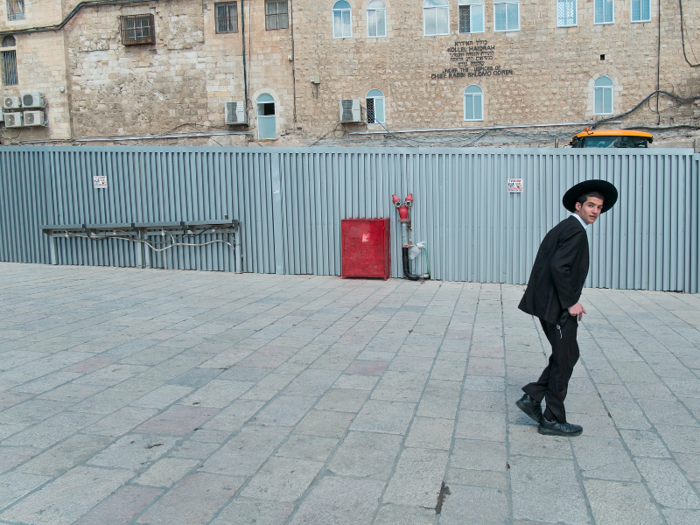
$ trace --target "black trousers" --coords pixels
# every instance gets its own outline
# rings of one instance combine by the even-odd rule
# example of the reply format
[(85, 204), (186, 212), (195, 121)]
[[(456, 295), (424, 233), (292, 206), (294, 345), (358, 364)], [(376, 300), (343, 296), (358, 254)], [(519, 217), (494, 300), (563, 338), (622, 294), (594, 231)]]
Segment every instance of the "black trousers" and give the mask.
[(579, 348), (576, 340), (577, 336), (578, 321), (576, 316), (571, 316), (566, 309), (560, 317), (558, 326), (540, 319), (543, 330), (552, 348), (548, 366), (543, 371), (538, 381), (526, 385), (522, 390), (539, 403), (544, 398), (546, 402), (545, 417), (551, 421), (555, 419), (561, 423), (567, 423), (564, 402), (567, 394), (568, 386), (574, 367), (579, 358)]

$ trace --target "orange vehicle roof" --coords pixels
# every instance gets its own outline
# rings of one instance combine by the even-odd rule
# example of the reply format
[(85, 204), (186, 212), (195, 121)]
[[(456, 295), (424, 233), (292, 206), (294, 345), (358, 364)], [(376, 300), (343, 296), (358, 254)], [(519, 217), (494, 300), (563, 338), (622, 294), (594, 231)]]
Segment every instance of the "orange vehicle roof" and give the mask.
[(642, 137), (652, 139), (653, 135), (649, 133), (642, 132), (629, 130), (594, 130), (590, 131), (584, 131), (574, 136), (575, 137), (615, 136), (621, 136)]

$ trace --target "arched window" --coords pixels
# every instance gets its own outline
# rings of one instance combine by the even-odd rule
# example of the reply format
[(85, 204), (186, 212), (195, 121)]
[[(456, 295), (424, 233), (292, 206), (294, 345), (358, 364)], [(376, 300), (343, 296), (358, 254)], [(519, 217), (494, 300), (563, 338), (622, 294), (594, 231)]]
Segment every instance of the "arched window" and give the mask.
[(478, 85), (471, 85), (465, 89), (464, 96), (464, 121), (483, 121), (483, 91)]
[(386, 37), (386, 11), (385, 4), (380, 0), (372, 0), (368, 3), (367, 10), (367, 36), (371, 38), (380, 37)]
[(268, 94), (261, 94), (257, 99), (258, 139), (276, 139), (276, 128), (275, 105), (273, 97)]
[[(2, 77), (2, 84), (5, 86), (13, 86), (18, 84), (17, 64), (16, 53), (16, 49), (8, 49), (2, 51), (0, 54), (0, 66)], [(3, 38), (1, 46), (3, 48), (14, 48), (16, 45), (16, 40), (11, 34)]]
[(449, 5), (448, 0), (424, 0), (423, 5), (424, 31), (424, 36), (449, 35)]
[(383, 92), (378, 89), (371, 89), (366, 96), (366, 105), (367, 123), (370, 124), (378, 123), (385, 124), (385, 101)]
[(352, 38), (351, 5), (344, 0), (338, 0), (333, 6), (333, 38)]
[(612, 79), (606, 76), (600, 76), (594, 83), (594, 115), (609, 115), (613, 114), (613, 83)]

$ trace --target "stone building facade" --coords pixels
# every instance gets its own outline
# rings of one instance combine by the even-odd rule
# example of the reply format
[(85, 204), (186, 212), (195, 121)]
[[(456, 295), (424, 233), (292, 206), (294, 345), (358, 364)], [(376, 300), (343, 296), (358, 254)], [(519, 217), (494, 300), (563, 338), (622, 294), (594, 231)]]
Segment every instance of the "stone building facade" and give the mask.
[[(296, 146), (311, 145), (553, 145), (598, 119), (611, 119), (608, 127), (652, 127), (658, 144), (691, 146), (700, 133), (700, 80), (700, 2), (676, 0), (309, 0), (100, 0), (79, 4), (77, 0), (0, 0), (0, 50), (4, 61), (14, 51), (17, 82), (9, 84), (3, 69), (2, 98), (40, 91), (46, 100), (46, 127), (2, 128), (2, 143), (56, 143)], [(248, 125), (227, 125), (224, 119), (226, 103), (246, 100)], [(360, 122), (341, 122), (340, 100), (356, 100), (360, 107)], [(128, 41), (134, 19), (149, 23), (150, 43)], [(646, 99), (658, 89), (668, 92)]]

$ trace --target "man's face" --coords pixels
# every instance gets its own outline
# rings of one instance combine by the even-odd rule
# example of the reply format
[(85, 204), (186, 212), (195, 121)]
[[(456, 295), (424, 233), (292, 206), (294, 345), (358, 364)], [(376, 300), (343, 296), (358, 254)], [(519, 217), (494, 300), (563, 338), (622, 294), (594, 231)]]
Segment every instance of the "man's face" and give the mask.
[(603, 200), (595, 197), (588, 197), (586, 201), (582, 204), (578, 202), (576, 204), (576, 213), (586, 224), (590, 224), (594, 223), (602, 211), (603, 205)]

